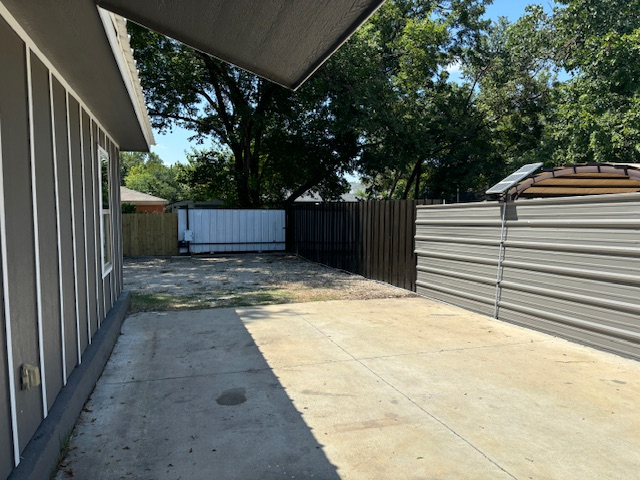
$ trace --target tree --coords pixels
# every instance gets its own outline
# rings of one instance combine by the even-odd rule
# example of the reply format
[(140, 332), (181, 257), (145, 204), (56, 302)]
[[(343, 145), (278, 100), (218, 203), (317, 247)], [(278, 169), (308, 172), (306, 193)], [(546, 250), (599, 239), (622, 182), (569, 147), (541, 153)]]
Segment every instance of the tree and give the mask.
[(180, 170), (180, 166), (167, 166), (156, 153), (143, 153), (135, 152), (133, 153), (121, 153), (121, 181), (123, 185), (130, 189), (146, 193), (166, 199), (171, 203), (182, 199), (183, 195), (183, 188), (178, 182), (177, 177)]
[(553, 31), (550, 27), (553, 19), (539, 6), (529, 6), (523, 16), (512, 24), (503, 18), (494, 23), (487, 37), (478, 61), (468, 67), (469, 75), (478, 89), (475, 101), (482, 114), (488, 143), (487, 154), (496, 158), (495, 166), (502, 165), (505, 171), (512, 171), (524, 164), (538, 161), (549, 162), (547, 145), (543, 141), (545, 128), (553, 105), (553, 92), (557, 85), (557, 67), (553, 60)]
[(556, 162), (614, 161), (634, 163), (640, 161), (640, 0), (620, 2), (609, 0), (561, 0), (564, 7), (556, 9), (554, 15), (554, 34), (557, 39), (555, 57), (557, 64), (572, 74), (572, 78), (558, 87), (555, 93), (555, 108), (547, 130), (547, 137), (554, 145), (553, 157)]
[[(526, 17), (512, 25), (504, 20), (493, 24), (483, 19), (485, 1), (437, 3), (397, 1), (385, 5), (372, 21), (372, 28), (389, 33), (389, 37), (379, 36), (380, 48), (389, 59), (387, 71), (392, 94), (376, 129), (368, 133), (369, 145), (365, 146), (361, 171), (372, 195), (393, 198), (432, 196), (454, 199), (457, 192), (483, 191), (539, 144), (543, 122), (552, 86), (551, 63), (545, 50), (546, 32), (539, 27), (549, 20), (540, 9), (531, 9)], [(458, 66), (464, 74), (461, 81), (450, 81), (449, 69)]]
[(184, 186), (184, 197), (191, 200), (200, 201), (223, 200), (226, 206), (232, 207), (238, 205), (237, 190), (228, 186), (235, 185), (233, 163), (228, 152), (218, 152), (211, 150), (193, 150), (187, 157), (188, 163), (180, 166), (177, 176), (177, 181)]
[[(353, 87), (342, 80), (332, 81), (332, 88), (323, 88), (330, 77), (345, 78), (345, 74), (333, 68), (330, 74), (326, 68), (298, 93), (294, 93), (139, 26), (129, 24), (132, 43), (153, 124), (162, 131), (178, 124), (193, 131), (196, 141), (202, 144), (211, 140), (213, 153), (208, 150), (194, 154), (203, 168), (209, 163), (219, 166), (221, 159), (230, 164), (223, 169), (234, 186), (234, 193), (225, 197), (243, 207), (258, 207), (264, 204), (290, 203), (306, 191), (316, 189), (332, 197), (344, 192), (345, 186), (340, 180), (343, 173), (351, 169), (358, 152), (358, 122), (352, 118), (358, 109), (354, 105)], [(356, 78), (351, 74), (349, 82)]]
[(478, 137), (476, 127), (479, 123), (469, 90), (449, 81), (449, 69), (454, 65), (459, 65), (480, 41), (489, 23), (481, 19), (486, 1), (474, 0), (437, 2), (412, 0), (399, 0), (385, 3), (367, 25), (354, 35), (352, 42), (367, 45), (371, 62), (381, 74), (376, 77), (375, 95), (371, 95), (367, 107), (368, 115), (363, 127), (362, 153), (357, 168), (371, 196), (387, 198), (419, 198), (429, 193), (425, 183), (432, 170), (448, 169), (447, 159), (453, 151), (458, 154)]
[(144, 164), (148, 159), (158, 159), (158, 155), (154, 153), (138, 152), (120, 152), (120, 181), (122, 186), (125, 186), (125, 181), (132, 167)]
[[(471, 57), (482, 39), (489, 22), (481, 19), (487, 0), (396, 0), (388, 2), (295, 94), (140, 27), (130, 26), (133, 46), (154, 125), (162, 130), (178, 123), (194, 131), (197, 142), (212, 140), (212, 147), (196, 153), (192, 160), (192, 178), (201, 178), (205, 170), (220, 180), (218, 173), (224, 174), (225, 185), (235, 185), (233, 194), (220, 195), (242, 206), (286, 204), (308, 191), (318, 192), (326, 199), (334, 198), (348, 189), (342, 175), (356, 170), (368, 181), (370, 193), (380, 192), (384, 196), (417, 197), (425, 194), (425, 179), (431, 169), (450, 169), (448, 158), (474, 165), (482, 157), (475, 152), (480, 146), (471, 147), (481, 136), (481, 114), (475, 106), (472, 85), (462, 87), (447, 81), (449, 67)], [(462, 151), (472, 149), (463, 162)]]

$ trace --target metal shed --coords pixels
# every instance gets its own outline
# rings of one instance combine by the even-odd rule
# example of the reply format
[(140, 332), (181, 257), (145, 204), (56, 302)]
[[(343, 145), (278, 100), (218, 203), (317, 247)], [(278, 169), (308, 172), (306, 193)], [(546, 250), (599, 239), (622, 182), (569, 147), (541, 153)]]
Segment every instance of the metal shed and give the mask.
[[(544, 198), (516, 201), (424, 206), (419, 206), (417, 212), (416, 252), (418, 257), (417, 292), (422, 295), (623, 355), (640, 359), (640, 221), (640, 193), (613, 194)], [(553, 178), (584, 180), (584, 170), (576, 175), (555, 175), (547, 171), (521, 183), (509, 193), (526, 193), (531, 186)], [(605, 171), (600, 180), (622, 173), (626, 170), (616, 166), (614, 171)], [(577, 186), (571, 181), (568, 188), (593, 188)], [(543, 188), (559, 188), (547, 184)]]

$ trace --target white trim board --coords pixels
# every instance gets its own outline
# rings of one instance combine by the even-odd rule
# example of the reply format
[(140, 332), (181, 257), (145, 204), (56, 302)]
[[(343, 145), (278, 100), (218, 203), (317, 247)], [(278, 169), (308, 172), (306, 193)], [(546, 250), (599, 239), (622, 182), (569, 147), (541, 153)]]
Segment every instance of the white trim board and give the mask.
[(72, 229), (73, 260), (74, 274), (74, 290), (75, 306), (76, 328), (77, 354), (77, 365), (80, 365), (82, 361), (80, 333), (80, 315), (78, 303), (79, 290), (78, 273), (76, 222), (75, 215), (75, 191), (73, 181), (73, 163), (71, 141), (71, 129), (69, 103), (69, 91), (65, 90), (65, 100), (67, 127), (67, 140), (69, 169), (71, 217)]
[(79, 105), (79, 122), (78, 122), (80, 138), (80, 160), (81, 178), (82, 188), (83, 224), (85, 275), (86, 308), (87, 320), (87, 337), (88, 345), (92, 344), (91, 325), (90, 299), (89, 272), (89, 262), (87, 244), (88, 246), (87, 233), (87, 210), (85, 164), (84, 142), (83, 131), (83, 110), (81, 105)]
[(42, 303), (42, 277), (41, 279), (39, 220), (37, 190), (37, 181), (35, 159), (35, 138), (32, 73), (31, 64), (31, 50), (26, 48), (27, 89), (29, 120), (31, 185), (34, 237), (35, 272), (36, 288), (36, 305), (37, 315), (39, 360), (40, 369), (43, 418), (46, 418), (48, 414), (48, 406), (46, 388), (46, 368), (44, 354), (43, 318)]
[(66, 349), (66, 336), (64, 318), (64, 296), (62, 272), (62, 252), (61, 247), (62, 243), (61, 232), (59, 182), (59, 177), (57, 161), (57, 146), (55, 112), (53, 89), (53, 75), (50, 70), (48, 73), (49, 83), (49, 94), (51, 122), (52, 147), (54, 175), (54, 188), (56, 216), (57, 250), (58, 256), (58, 273), (59, 283), (58, 287), (60, 306), (60, 323), (61, 345), (62, 376), (63, 386), (67, 384)]
[[(120, 43), (119, 36), (118, 28), (115, 24), (119, 21), (126, 22), (123, 18), (113, 13), (97, 7), (106, 35), (114, 55), (117, 65), (126, 88), (130, 96), (135, 113), (146, 141), (149, 146), (154, 145), (155, 143), (142, 90), (138, 92), (133, 82), (134, 74), (137, 78), (137, 71), (130, 70), (136, 66), (130, 65), (125, 58), (126, 53)], [(124, 28), (124, 34), (126, 34), (126, 25)], [(131, 61), (134, 61), (130, 53)], [(128, 44), (127, 48), (132, 48)]]

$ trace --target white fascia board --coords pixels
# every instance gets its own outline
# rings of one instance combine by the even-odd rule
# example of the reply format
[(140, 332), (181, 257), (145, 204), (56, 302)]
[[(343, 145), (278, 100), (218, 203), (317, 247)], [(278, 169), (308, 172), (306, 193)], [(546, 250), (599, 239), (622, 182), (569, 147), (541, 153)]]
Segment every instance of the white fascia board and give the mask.
[(142, 131), (148, 146), (155, 145), (155, 142), (142, 88), (140, 84), (135, 63), (130, 45), (126, 28), (126, 20), (122, 17), (98, 7), (97, 8), (108, 40), (112, 50), (123, 80), (125, 86), (128, 92)]

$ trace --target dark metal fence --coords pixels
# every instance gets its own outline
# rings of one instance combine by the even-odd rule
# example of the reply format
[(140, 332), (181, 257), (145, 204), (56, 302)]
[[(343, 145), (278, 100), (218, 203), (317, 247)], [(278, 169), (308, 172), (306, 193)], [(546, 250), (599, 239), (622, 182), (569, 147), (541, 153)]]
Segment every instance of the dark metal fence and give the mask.
[(404, 289), (415, 291), (416, 269), (416, 257), (414, 253), (415, 217), (417, 205), (442, 203), (438, 200), (399, 200), (392, 201), (343, 202), (312, 204), (297, 204), (287, 209), (287, 250), (313, 261), (361, 275), (370, 279), (379, 280)]

